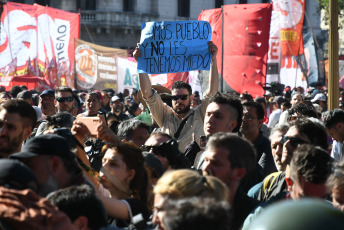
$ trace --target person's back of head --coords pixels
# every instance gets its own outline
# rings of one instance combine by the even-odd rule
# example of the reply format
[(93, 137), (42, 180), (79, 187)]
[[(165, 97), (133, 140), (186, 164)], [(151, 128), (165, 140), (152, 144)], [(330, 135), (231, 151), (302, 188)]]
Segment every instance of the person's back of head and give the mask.
[(198, 196), (203, 197), (211, 197), (219, 201), (228, 199), (228, 190), (226, 185), (221, 181), (217, 178), (213, 176), (202, 176), (196, 171), (188, 169), (178, 169), (180, 170), (169, 171), (163, 174), (163, 175), (158, 181), (154, 189), (154, 194), (159, 194), (163, 196), (175, 199), (182, 198)]
[(307, 198), (292, 202), (288, 201), (278, 202), (277, 203), (267, 207), (265, 211), (263, 212), (247, 226), (246, 230), (262, 230), (260, 229), (269, 230), (291, 230), (289, 229), (298, 230), (322, 230), (324, 229), (339, 230), (343, 229), (344, 223), (344, 214), (332, 207), (326, 202), (320, 200)]
[(210, 137), (207, 143), (206, 150), (212, 150), (220, 148), (226, 149), (228, 152), (228, 159), (230, 163), (232, 168), (245, 168), (246, 172), (247, 173), (254, 169), (256, 164), (256, 152), (253, 146), (250, 142), (243, 138), (237, 135), (230, 133), (217, 133)]
[(16, 85), (14, 86), (13, 86), (9, 92), (12, 96), (14, 98), (16, 98), (18, 94), (19, 93), (24, 90), (20, 87), (21, 86)]
[(167, 199), (164, 204), (164, 209), (166, 213), (165, 217), (163, 218), (163, 222), (166, 230), (188, 230), (192, 229), (203, 230), (213, 229), (220, 230), (228, 230), (230, 225), (230, 217), (229, 206), (227, 202), (223, 201), (219, 202), (218, 200), (210, 198), (196, 197), (175, 200)]
[(326, 128), (331, 128), (339, 122), (344, 123), (344, 111), (340, 109), (336, 109), (329, 111), (325, 112), (324, 116), (323, 117), (323, 121)]
[(290, 166), (290, 174), (295, 178), (299, 178), (301, 177), (305, 179), (305, 181), (316, 184), (324, 184), (331, 172), (332, 165), (331, 164), (331, 158), (328, 153), (328, 152), (323, 149), (319, 147), (313, 145), (305, 144), (301, 145), (294, 151)]
[[(57, 191), (49, 195), (47, 198), (53, 205), (57, 206), (59, 210), (65, 212), (74, 224), (77, 222), (82, 222), (88, 226), (92, 230), (97, 230), (103, 227), (107, 226), (107, 214), (104, 206), (100, 199), (96, 195), (94, 191), (90, 186), (86, 185), (80, 186), (73, 186), (63, 189)], [(86, 217), (87, 221), (82, 218)]]
[(149, 126), (145, 123), (142, 121), (135, 119), (131, 119), (123, 121), (122, 121), (118, 127), (118, 130), (117, 134), (121, 140), (131, 141), (133, 138), (134, 131), (138, 129), (139, 128), (143, 128), (147, 130), (149, 133)]
[(301, 118), (292, 122), (290, 127), (295, 127), (298, 132), (302, 135), (306, 136), (309, 140), (311, 145), (312, 144), (318, 146), (324, 149), (328, 149), (327, 134), (324, 125), (318, 121), (314, 121), (310, 119), (305, 118)]

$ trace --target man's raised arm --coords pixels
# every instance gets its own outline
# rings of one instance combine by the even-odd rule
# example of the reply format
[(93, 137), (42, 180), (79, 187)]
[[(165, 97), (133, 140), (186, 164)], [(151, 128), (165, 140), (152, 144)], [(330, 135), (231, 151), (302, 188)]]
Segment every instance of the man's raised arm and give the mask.
[(209, 84), (208, 90), (206, 92), (206, 96), (209, 96), (214, 93), (218, 92), (219, 82), (219, 76), (217, 66), (217, 61), (216, 57), (217, 55), (218, 49), (215, 44), (211, 41), (208, 42), (209, 48), (209, 52), (213, 54), (212, 56), (212, 60), (210, 65)]
[[(149, 77), (147, 73), (139, 73), (139, 84), (142, 94), (145, 99), (149, 99), (153, 96), (151, 83)], [(139, 48), (140, 44), (137, 44), (137, 47), (136, 47), (134, 52), (133, 55), (136, 61), (137, 61), (140, 56), (141, 56), (141, 52)]]

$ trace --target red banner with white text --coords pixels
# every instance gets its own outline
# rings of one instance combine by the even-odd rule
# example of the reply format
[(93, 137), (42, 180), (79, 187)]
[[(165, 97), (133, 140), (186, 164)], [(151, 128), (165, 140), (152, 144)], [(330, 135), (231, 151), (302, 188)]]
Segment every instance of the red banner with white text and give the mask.
[[(20, 75), (29, 73), (38, 76), (45, 77), (53, 86), (66, 85), (73, 88), (73, 80), (70, 79), (73, 69), (74, 59), (74, 39), (79, 37), (80, 18), (78, 14), (67, 12), (49, 7), (45, 7), (38, 4), (30, 5), (8, 2), (4, 7), (1, 19), (0, 61), (0, 76), (9, 75)], [(16, 60), (16, 70), (11, 72), (7, 72), (8, 67), (14, 60)]]

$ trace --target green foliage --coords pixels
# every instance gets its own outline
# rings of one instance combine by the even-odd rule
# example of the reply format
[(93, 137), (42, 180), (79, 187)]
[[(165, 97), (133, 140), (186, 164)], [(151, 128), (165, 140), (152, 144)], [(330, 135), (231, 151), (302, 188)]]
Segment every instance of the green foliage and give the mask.
[[(325, 20), (325, 24), (328, 24), (329, 20), (329, 1), (331, 0), (318, 0), (319, 4), (320, 11), (322, 9), (326, 10), (325, 11), (325, 15), (324, 20)], [(340, 18), (342, 18), (344, 15), (344, 0), (337, 0), (338, 3), (338, 13)], [(332, 0), (335, 1), (337, 1), (336, 0)]]

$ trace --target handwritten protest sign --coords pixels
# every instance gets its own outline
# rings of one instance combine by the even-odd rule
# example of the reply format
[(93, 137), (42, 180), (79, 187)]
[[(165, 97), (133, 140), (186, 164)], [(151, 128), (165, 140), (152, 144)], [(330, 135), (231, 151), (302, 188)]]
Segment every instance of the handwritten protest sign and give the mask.
[(211, 35), (212, 33), (210, 24), (205, 21), (167, 21), (163, 22), (152, 22), (142, 23), (141, 39), (140, 44), (141, 56), (138, 60), (138, 72), (144, 72), (153, 74), (164, 73), (168, 73), (185, 72), (195, 70), (209, 70), (212, 57), (212, 55), (209, 51), (207, 42), (211, 40)]

